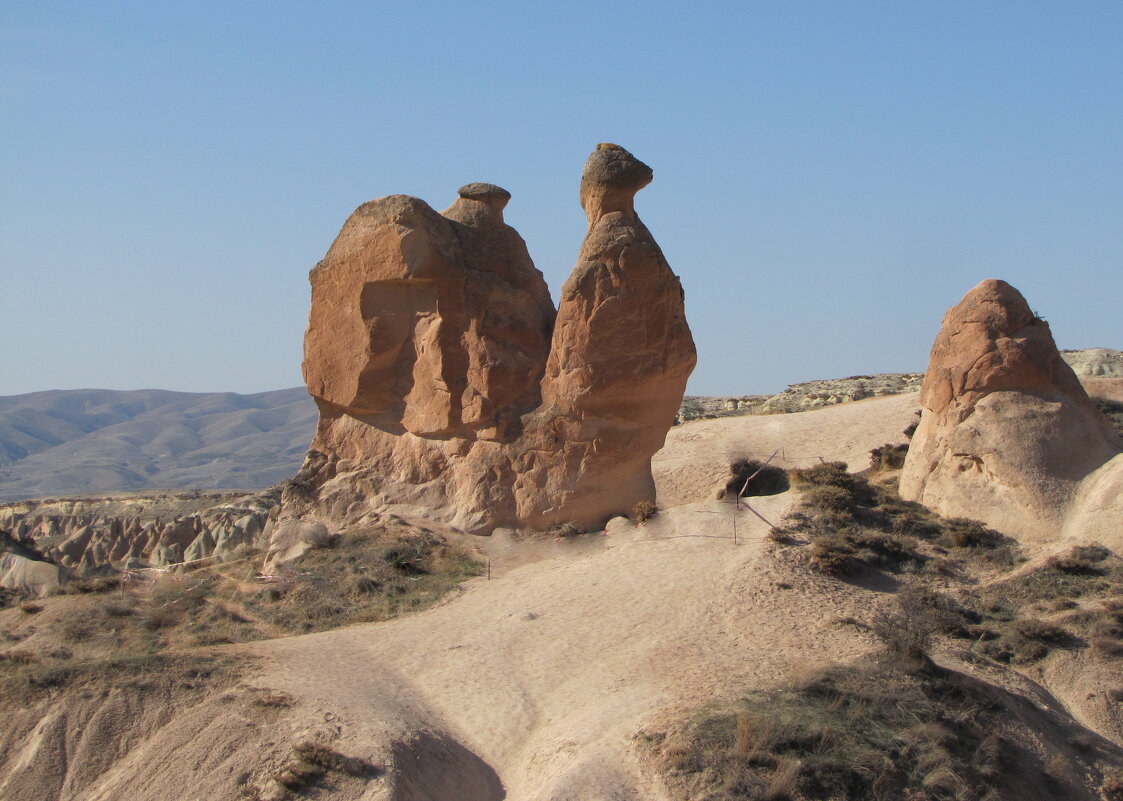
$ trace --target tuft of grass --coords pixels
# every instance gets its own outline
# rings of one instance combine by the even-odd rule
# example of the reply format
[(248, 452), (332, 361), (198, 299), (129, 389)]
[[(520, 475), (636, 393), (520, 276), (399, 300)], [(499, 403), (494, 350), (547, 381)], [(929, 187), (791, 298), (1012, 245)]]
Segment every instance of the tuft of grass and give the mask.
[(273, 778), (282, 787), (290, 791), (299, 792), (314, 785), (329, 772), (335, 772), (354, 777), (365, 777), (381, 773), (381, 769), (364, 760), (346, 756), (321, 743), (313, 741), (304, 741), (293, 748), (291, 759), (277, 771)]
[(632, 508), (630, 517), (635, 523), (640, 524), (644, 523), (657, 514), (659, 510), (655, 503), (646, 500), (637, 502)]
[(808, 469), (791, 471), (792, 484), (801, 491), (800, 504), (785, 522), (784, 531), (787, 535), (804, 534), (811, 540), (810, 559), (812, 566), (828, 575), (843, 576), (856, 574), (867, 568), (878, 568), (892, 572), (922, 568), (946, 575), (954, 570), (952, 565), (939, 555), (949, 549), (994, 566), (1011, 566), (1017, 558), (1013, 542), (977, 521), (960, 518), (944, 519), (915, 503), (902, 500), (893, 486), (886, 484), (872, 485), (863, 477), (848, 473), (844, 462), (822, 463)]
[(893, 444), (887, 443), (870, 450), (870, 469), (875, 472), (895, 470), (903, 468), (909, 447), (909, 443)]
[(1097, 396), (1091, 398), (1092, 403), (1104, 416), (1120, 435), (1123, 435), (1123, 403), (1112, 399)]

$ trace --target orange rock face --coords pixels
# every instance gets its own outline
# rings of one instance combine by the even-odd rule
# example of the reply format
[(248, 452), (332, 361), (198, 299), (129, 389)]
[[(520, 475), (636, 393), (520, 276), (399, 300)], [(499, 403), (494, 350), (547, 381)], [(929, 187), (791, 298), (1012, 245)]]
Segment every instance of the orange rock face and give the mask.
[(602, 145), (588, 159), (579, 193), (590, 227), (556, 314), (542, 275), (534, 267), (522, 238), (502, 220), (509, 193), (491, 184), (468, 184), (451, 207), (439, 214), (417, 198), (395, 195), (368, 202), (351, 215), (323, 261), (311, 271), (312, 305), (305, 341), (304, 376), (322, 414), (310, 457), (301, 473), (302, 496), (286, 498), (287, 515), (351, 523), (368, 514), (391, 511), (424, 515), (476, 532), (499, 526), (543, 526), (562, 521), (591, 526), (655, 496), (649, 461), (671, 427), (696, 356), (685, 317), (681, 285), (633, 208), (634, 194), (652, 180), (652, 170), (616, 145)]
[(918, 501), (943, 514), (981, 519), (1003, 532), (1030, 540), (1048, 540), (1057, 537), (1082, 480), (1119, 452), (1119, 440), (1092, 405), (1076, 376), (1059, 354), (1047, 323), (1035, 316), (1020, 293), (1004, 281), (984, 280), (948, 311), (934, 345), (921, 393), (922, 417), (911, 444), (899, 484), (902, 497)]

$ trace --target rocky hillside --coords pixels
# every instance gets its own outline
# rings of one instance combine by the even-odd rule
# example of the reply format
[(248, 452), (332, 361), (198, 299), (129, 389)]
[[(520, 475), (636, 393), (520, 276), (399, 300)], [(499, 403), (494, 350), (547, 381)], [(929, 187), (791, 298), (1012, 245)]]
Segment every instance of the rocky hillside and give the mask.
[[(800, 412), (831, 405), (874, 397), (905, 393), (919, 390), (925, 374), (921, 372), (865, 375), (796, 383), (776, 395), (726, 396), (686, 396), (676, 421), (680, 424), (689, 420), (718, 418), (748, 414), (770, 414)], [(1073, 369), (1090, 395), (1107, 397), (1118, 402), (1123, 399), (1123, 352), (1105, 348), (1061, 351), (1061, 356)]]
[[(9, 566), (20, 569), (20, 580), (0, 581), (0, 587), (20, 588), (36, 596), (52, 591), (57, 579), (94, 573), (109, 565), (123, 569), (195, 562), (212, 557), (222, 559), (262, 538), (266, 532), (269, 514), (280, 498), (279, 487), (251, 495), (232, 493), (205, 493), (123, 494), (101, 498), (26, 500), (0, 505), (0, 531), (6, 539), (0, 543), (0, 552), (10, 552)], [(14, 556), (58, 565), (63, 571), (54, 577), (35, 570), (33, 578), (22, 576), (28, 567)]]
[[(1104, 547), (1028, 546), (1024, 549), (982, 528), (936, 517), (894, 496), (890, 471), (874, 475), (876, 485), (820, 461), (862, 464), (871, 447), (898, 437), (916, 398), (898, 395), (792, 415), (731, 417), (674, 428), (654, 470), (661, 498), (679, 497), (642, 525), (617, 517), (601, 533), (561, 537), (460, 537), (429, 523), (423, 530), (394, 521), (342, 534), (269, 575), (262, 575), (264, 549), (184, 569), (79, 579), (48, 598), (13, 599), (0, 616), (0, 799), (35, 801), (211, 799), (372, 801), (635, 799), (989, 798), (993, 801), (1106, 801), (1123, 789), (1122, 613), (1123, 564)], [(714, 497), (734, 457), (766, 458), (783, 442), (782, 467), (811, 466), (786, 492), (747, 497), (755, 513)]]

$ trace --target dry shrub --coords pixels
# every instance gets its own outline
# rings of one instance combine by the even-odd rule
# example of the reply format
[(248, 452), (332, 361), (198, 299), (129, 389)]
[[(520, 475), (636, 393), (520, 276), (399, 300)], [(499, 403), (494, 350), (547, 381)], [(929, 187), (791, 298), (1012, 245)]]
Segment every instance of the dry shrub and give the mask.
[(638, 524), (644, 523), (658, 513), (658, 507), (651, 501), (644, 500), (636, 503), (632, 508), (630, 516), (632, 520)]
[(278, 691), (264, 691), (254, 696), (253, 703), (258, 706), (268, 708), (276, 708), (280, 709), (292, 707), (295, 703), (293, 698), (289, 694)]
[(842, 576), (851, 575), (857, 572), (861, 566), (855, 556), (855, 550), (845, 536), (839, 535), (815, 537), (811, 545), (809, 558), (812, 566), (824, 573), (834, 576)]
[(1053, 570), (1063, 573), (1075, 575), (1097, 575), (1101, 573), (1097, 565), (1107, 559), (1112, 554), (1109, 550), (1097, 545), (1076, 547), (1066, 554), (1054, 556), (1047, 560), (1046, 565)]
[(904, 666), (913, 667), (927, 667), (931, 664), (927, 654), (939, 625), (937, 618), (932, 609), (922, 598), (907, 594), (901, 594), (896, 597), (896, 608), (891, 610), (879, 610), (873, 617), (870, 627), (873, 633), (882, 641), (888, 652)]
[(718, 499), (726, 498), (763, 496), (779, 494), (788, 490), (791, 486), (788, 473), (785, 469), (756, 460), (742, 459), (732, 463), (729, 468), (730, 476), (725, 486), (718, 494)]
[(855, 504), (855, 499), (845, 488), (831, 485), (814, 486), (804, 492), (802, 499), (805, 505), (811, 506), (820, 509), (837, 512), (851, 511)]
[(1005, 539), (1001, 533), (989, 528), (979, 521), (966, 518), (950, 518), (943, 521), (947, 536), (953, 546), (959, 548), (995, 548), (1003, 544)]
[(1112, 399), (1097, 396), (1090, 398), (1093, 404), (1116, 430), (1119, 434), (1123, 435), (1123, 403)]
[(895, 445), (887, 443), (870, 450), (870, 467), (874, 472), (900, 469), (903, 467), (909, 447), (908, 443), (904, 443)]
[(114, 572), (75, 580), (61, 585), (58, 591), (61, 594), (82, 594), (103, 593), (120, 588), (120, 576)]
[(1114, 659), (1119, 658), (1123, 658), (1123, 642), (1116, 638), (1101, 636), (1092, 636), (1091, 641), (1092, 645), (1096, 652), (1103, 656)]
[(1109, 768), (1103, 771), (1103, 781), (1101, 785), (1101, 791), (1108, 801), (1123, 801), (1123, 768)]
[(1033, 760), (1020, 746), (994, 733), (1008, 714), (984, 686), (961, 675), (936, 668), (925, 671), (906, 670), (896, 659), (833, 667), (808, 674), (785, 689), (751, 694), (738, 712), (705, 716), (681, 735), (661, 742), (660, 749), (670, 770), (686, 777), (693, 797), (716, 801), (743, 799), (838, 799), (894, 801), (901, 799), (1014, 798), (1013, 790), (1025, 781), (1014, 768), (1022, 757)]
[(1035, 640), (1055, 644), (1064, 642), (1068, 637), (1067, 632), (1061, 627), (1034, 618), (1017, 620), (1014, 626), (1016, 632), (1027, 639)]
[(331, 770), (358, 777), (368, 775), (374, 771), (374, 766), (364, 760), (345, 756), (322, 744), (311, 741), (305, 741), (294, 748), (294, 754), (303, 761), (322, 767), (326, 770)]
[(14, 665), (26, 665), (39, 663), (41, 659), (40, 655), (36, 652), (28, 650), (17, 650), (0, 653), (0, 659), (8, 662)]
[(274, 776), (275, 781), (286, 789), (298, 792), (314, 784), (327, 773), (331, 771), (355, 777), (363, 777), (380, 773), (379, 769), (365, 760), (345, 756), (325, 745), (314, 741), (306, 741), (293, 748), (293, 759), (286, 763)]

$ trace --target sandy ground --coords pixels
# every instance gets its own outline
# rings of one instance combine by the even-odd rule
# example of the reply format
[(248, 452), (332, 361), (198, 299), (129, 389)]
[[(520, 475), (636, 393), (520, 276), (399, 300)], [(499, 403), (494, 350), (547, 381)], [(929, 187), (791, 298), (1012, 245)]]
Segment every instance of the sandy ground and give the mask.
[[(330, 797), (376, 801), (592, 801), (662, 801), (668, 797), (644, 767), (639, 738), (658, 733), (702, 707), (774, 685), (824, 661), (850, 661), (876, 647), (869, 635), (838, 620), (850, 616), (864, 619), (890, 596), (881, 588), (830, 580), (799, 565), (799, 549), (781, 549), (767, 540), (768, 525), (747, 511), (736, 512), (737, 542), (733, 540), (734, 507), (713, 499), (733, 457), (777, 455), (778, 464), (792, 466), (828, 459), (864, 468), (871, 447), (904, 440), (900, 432), (915, 418), (916, 394), (870, 400), (791, 415), (697, 421), (673, 429), (653, 465), (664, 511), (641, 527), (617, 518), (604, 532), (568, 539), (470, 538), (491, 563), (492, 576), (473, 579), (435, 608), (396, 620), (229, 648), (256, 658), (247, 681), (255, 690), (288, 693), (294, 702), (272, 722), (240, 696), (215, 699), (180, 716), (198, 723), (161, 729), (82, 794), (66, 798), (113, 799), (215, 798), (239, 771), (256, 781), (271, 774), (294, 743), (308, 737), (329, 740), (339, 751), (390, 767), (388, 775), (343, 787)], [(751, 500), (759, 514), (779, 523), (795, 499), (791, 493)], [(171, 766), (178, 759), (178, 776), (199, 774), (199, 784), (182, 792), (149, 766)], [(30, 765), (51, 741), (41, 732), (20, 759)]]
[[(739, 545), (732, 541), (732, 508), (717, 501), (677, 508), (638, 528), (615, 524), (599, 543), (560, 541), (540, 560), (504, 571), (502, 558), (493, 561), (494, 578), (473, 580), (461, 596), (427, 612), (385, 624), (356, 627), (260, 645), (259, 652), (269, 660), (260, 684), (297, 695), (311, 708), (332, 710), (348, 739), (393, 743), (425, 731), (424, 762), (435, 748), (488, 793), (460, 798), (557, 799), (571, 798), (652, 799), (659, 790), (646, 786), (634, 761), (631, 737), (675, 709), (692, 709), (753, 687), (773, 685), (796, 668), (824, 658), (849, 660), (871, 645), (835, 620), (869, 607), (866, 590), (789, 573), (780, 561), (770, 558), (765, 524), (743, 510), (738, 517)], [(753, 504), (767, 517), (782, 518), (791, 500), (787, 494)], [(776, 590), (786, 580), (794, 589)]]
[(805, 467), (821, 461), (845, 461), (854, 472), (869, 466), (869, 450), (882, 444), (906, 442), (903, 429), (918, 419), (919, 392), (871, 399), (792, 414), (751, 416), (698, 421), (672, 428), (667, 437), (665, 447), (653, 457), (652, 466), (660, 506), (666, 508), (685, 503), (712, 499), (728, 477), (728, 467), (734, 460), (746, 458), (764, 460), (775, 454), (772, 463), (782, 467)]
[[(456, 776), (464, 799), (654, 799), (661, 791), (644, 783), (631, 737), (683, 712), (763, 686), (770, 686), (817, 661), (852, 659), (873, 646), (867, 637), (837, 623), (839, 617), (867, 613), (877, 593), (793, 570), (766, 539), (767, 525), (746, 510), (737, 514), (738, 544), (733, 544), (733, 506), (713, 499), (733, 456), (780, 454), (775, 461), (786, 466), (838, 459), (864, 467), (870, 447), (899, 440), (916, 407), (915, 393), (791, 415), (698, 421), (675, 428), (654, 462), (663, 513), (639, 528), (618, 520), (603, 534), (562, 541), (480, 541), (492, 561), (492, 579), (475, 579), (456, 597), (427, 612), (394, 621), (261, 644), (253, 649), (268, 660), (258, 684), (297, 695), (308, 709), (328, 710), (346, 741), (387, 744), (380, 758), (403, 760), (391, 751), (410, 741), (418, 771), (400, 784), (393, 798), (429, 797), (440, 774)], [(769, 520), (781, 521), (792, 503), (791, 493), (753, 500), (753, 507)], [(420, 769), (432, 763), (445, 770)]]

